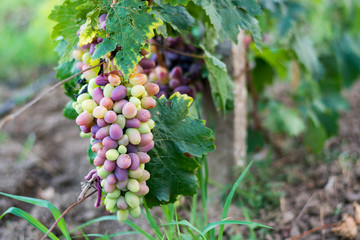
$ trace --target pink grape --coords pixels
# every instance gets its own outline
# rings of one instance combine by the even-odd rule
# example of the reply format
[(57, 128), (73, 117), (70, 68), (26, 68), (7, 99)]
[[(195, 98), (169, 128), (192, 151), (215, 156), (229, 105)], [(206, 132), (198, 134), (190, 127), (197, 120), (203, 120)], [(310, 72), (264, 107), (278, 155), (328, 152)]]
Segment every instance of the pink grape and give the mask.
[(151, 97), (146, 97), (142, 99), (141, 100), (141, 106), (146, 109), (150, 109), (154, 107), (155, 107), (156, 103), (155, 99), (154, 99)]
[(151, 114), (148, 110), (144, 109), (139, 109), (141, 110), (138, 110), (136, 117), (138, 119), (142, 122), (146, 122), (151, 118)]
[(108, 77), (108, 80), (111, 85), (115, 86), (119, 86), (121, 82), (121, 80), (119, 76), (114, 74), (110, 74)]
[(82, 71), (82, 70), (84, 63), (82, 62), (77, 62), (76, 64), (76, 68), (80, 71)]
[(104, 147), (108, 149), (114, 149), (118, 147), (118, 142), (112, 139), (110, 136), (106, 136), (102, 141)]
[(100, 106), (102, 106), (108, 109), (109, 110), (111, 110), (112, 109), (114, 104), (113, 100), (109, 97), (103, 97), (100, 101)]
[(131, 163), (131, 159), (129, 155), (127, 154), (122, 154), (118, 157), (117, 162), (117, 166), (123, 169), (126, 169), (130, 167)]
[[(116, 162), (115, 161), (105, 160), (104, 163), (103, 168), (104, 166), (104, 168), (107, 172), (111, 172), (115, 169), (116, 165)], [(114, 184), (116, 183), (111, 183)]]
[(98, 153), (96, 152), (101, 149), (103, 146), (101, 141), (97, 141), (99, 142), (94, 142), (91, 148), (91, 149), (94, 153)]
[(127, 88), (121, 85), (116, 87), (115, 87), (112, 92), (111, 94), (111, 98), (115, 101), (117, 101), (121, 100), (125, 98), (127, 94)]
[(128, 208), (128, 206), (124, 197), (125, 196), (120, 196), (117, 200), (117, 207), (122, 210), (124, 210)]
[(122, 113), (123, 106), (128, 102), (127, 100), (123, 99), (119, 101), (116, 101), (113, 107), (113, 111), (115, 111), (117, 113)]
[(98, 87), (99, 88), (95, 88), (92, 94), (94, 96), (92, 96), (94, 101), (98, 104), (100, 104), (101, 99), (104, 97), (103, 92), (103, 90), (102, 89)]
[(140, 60), (139, 65), (144, 69), (150, 69), (154, 68), (156, 64), (155, 63), (154, 61), (148, 58), (144, 58)]
[(114, 173), (117, 179), (122, 182), (123, 181), (127, 180), (128, 175), (128, 171), (127, 169), (123, 169), (119, 167), (116, 167), (114, 171)]
[(171, 70), (170, 75), (169, 73), (170, 78), (176, 79), (180, 79), (178, 80), (182, 79), (182, 73), (183, 75), (181, 67), (177, 66), (175, 67)]
[(106, 158), (106, 153), (108, 149), (107, 148), (103, 148), (99, 150), (98, 149), (97, 156), (105, 160)]
[(106, 192), (109, 193), (113, 192), (114, 191), (116, 187), (115, 184), (109, 184), (106, 180), (105, 183), (104, 187)]
[(147, 181), (150, 177), (150, 173), (146, 170), (145, 169), (142, 173), (142, 175), (137, 179), (141, 182), (142, 181)]
[(135, 85), (143, 85), (145, 84), (147, 80), (147, 76), (145, 74), (137, 73), (132, 73), (134, 74), (130, 74), (129, 79), (130, 84)]
[(135, 117), (137, 113), (137, 109), (134, 103), (130, 102), (126, 103), (123, 107), (122, 112), (125, 117), (129, 119), (129, 118), (133, 118)]
[(155, 83), (149, 82), (144, 85), (145, 89), (147, 92), (149, 96), (153, 96), (157, 94), (158, 93), (160, 89), (158, 85)]
[[(117, 182), (117, 180), (115, 174), (111, 173), (113, 174), (108, 175), (106, 179), (106, 181), (110, 184), (116, 184)], [(112, 163), (114, 162), (109, 161)]]
[(149, 144), (150, 144), (150, 143), (153, 139), (153, 135), (150, 131), (150, 133), (144, 134), (139, 135), (141, 136), (141, 141), (139, 145), (141, 147), (143, 147)]
[(121, 128), (121, 126), (115, 123), (111, 125), (109, 129), (109, 133), (111, 138), (115, 140), (118, 140), (122, 138), (123, 134), (123, 132)]
[(127, 177), (124, 181), (118, 181), (116, 184), (117, 188), (120, 189), (124, 189), (127, 185), (128, 181)]
[(96, 43), (91, 43), (90, 48), (90, 54), (92, 55), (94, 53), (96, 45), (98, 44)]
[(173, 79), (171, 79), (169, 83), (169, 87), (172, 89), (175, 89), (180, 86), (181, 83), (180, 80), (179, 80), (175, 78)]
[(152, 141), (147, 145), (142, 147), (140, 146), (138, 147), (138, 151), (145, 152), (147, 152), (151, 150), (154, 146), (154, 141)]
[(126, 127), (129, 128), (136, 128), (140, 127), (141, 123), (139, 119), (135, 118), (131, 118), (133, 119), (128, 119), (126, 122)]
[(107, 14), (101, 14), (103, 15), (99, 16), (99, 19), (98, 19), (100, 23), (104, 22), (107, 16)]
[(140, 188), (138, 192), (135, 193), (140, 196), (146, 195), (149, 191), (149, 190), (148, 186), (147, 186), (145, 181), (141, 181), (143, 182), (140, 182)]
[(131, 160), (131, 164), (129, 169), (131, 170), (135, 170), (139, 167), (140, 163), (140, 160), (137, 154), (135, 153), (129, 153), (128, 155), (130, 156)]
[[(99, 166), (103, 165), (105, 160), (103, 159), (97, 155), (94, 159), (93, 163), (94, 163), (95, 166)], [(100, 151), (99, 149), (98, 152)]]
[(107, 126), (108, 125), (104, 119), (97, 119), (96, 121), (97, 125), (101, 128)]
[(90, 125), (93, 121), (94, 118), (91, 113), (85, 112), (85, 111), (81, 113), (76, 119), (76, 124), (80, 126), (85, 125)]
[(144, 164), (149, 162), (150, 161), (150, 157), (147, 153), (143, 152), (138, 152), (137, 154), (139, 158), (141, 163)]
[(106, 126), (101, 128), (97, 131), (96, 135), (96, 139), (101, 140), (102, 140), (107, 136), (109, 136), (109, 126)]
[(104, 120), (108, 123), (113, 123), (115, 122), (117, 118), (117, 114), (113, 111), (110, 111), (106, 112), (106, 113), (104, 117)]

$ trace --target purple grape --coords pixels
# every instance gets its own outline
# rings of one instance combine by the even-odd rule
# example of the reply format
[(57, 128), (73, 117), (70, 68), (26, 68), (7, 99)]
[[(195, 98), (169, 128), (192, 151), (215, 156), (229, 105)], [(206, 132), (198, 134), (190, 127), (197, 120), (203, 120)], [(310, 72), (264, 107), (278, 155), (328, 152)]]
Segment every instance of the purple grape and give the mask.
[(181, 85), (181, 84), (180, 80), (179, 80), (175, 78), (174, 78), (170, 80), (169, 85), (169, 86), (171, 89), (175, 89)]
[(136, 117), (138, 119), (142, 122), (148, 122), (146, 121), (150, 120), (151, 116), (151, 114), (148, 110), (144, 109), (139, 109), (141, 110), (138, 110)]
[(191, 95), (192, 93), (192, 89), (188, 86), (182, 85), (184, 86), (177, 87), (179, 88), (174, 89), (174, 92), (178, 92), (182, 94), (184, 94)]
[(116, 184), (117, 182), (117, 180), (115, 174), (111, 173), (113, 174), (108, 175), (106, 179), (106, 181), (110, 184)]
[(118, 158), (116, 162), (118, 167), (120, 167), (122, 169), (126, 169), (130, 167), (131, 163), (131, 159), (129, 155), (127, 154), (121, 154)]
[(81, 125), (83, 126), (80, 126), (81, 131), (85, 133), (90, 133), (91, 132), (91, 128), (90, 127), (86, 125)]
[(122, 109), (124, 105), (128, 102), (128, 101), (124, 99), (119, 101), (118, 101), (114, 103), (113, 108), (113, 110), (117, 113), (122, 113)]
[(104, 97), (103, 92), (101, 88), (95, 88), (93, 92), (93, 97), (94, 101), (98, 104), (100, 104), (101, 99)]
[(138, 152), (137, 154), (140, 160), (140, 162), (144, 164), (150, 161), (150, 157), (147, 153), (143, 152)]
[(149, 144), (150, 144), (150, 143), (153, 139), (153, 135), (150, 131), (150, 133), (144, 134), (139, 135), (141, 136), (141, 141), (139, 145), (141, 147), (143, 147)]
[(111, 138), (115, 140), (120, 140), (123, 135), (123, 131), (120, 126), (121, 125), (119, 125), (115, 123), (111, 125), (109, 129), (109, 133)]
[(104, 117), (104, 120), (108, 123), (113, 123), (115, 122), (117, 118), (117, 114), (113, 111), (107, 111)]
[(98, 150), (97, 155), (97, 157), (99, 157), (104, 160), (106, 159), (106, 153), (107, 149), (105, 148), (101, 148), (103, 149)]
[(152, 60), (148, 58), (142, 58), (139, 63), (140, 66), (145, 70), (151, 69), (155, 67), (155, 62)]
[(182, 85), (189, 85), (191, 82), (191, 78), (182, 78), (181, 81)]
[(97, 37), (97, 42), (99, 43), (103, 42), (103, 38), (99, 37)]
[(116, 185), (118, 189), (122, 189), (126, 188), (128, 181), (128, 179), (123, 180), (125, 181), (118, 181), (116, 184)]
[(109, 136), (109, 126), (106, 126), (101, 128), (97, 131), (96, 135), (96, 139), (101, 140), (102, 140), (107, 136)]
[(109, 184), (106, 180), (105, 183), (104, 187), (106, 192), (109, 193), (113, 192), (114, 191), (116, 187), (115, 184)]
[(121, 100), (125, 98), (127, 94), (127, 88), (121, 85), (116, 87), (115, 87), (112, 92), (111, 94), (111, 98), (115, 101), (117, 101)]
[(99, 126), (95, 124), (95, 126), (94, 124), (91, 128), (91, 132), (92, 134), (96, 134), (96, 132), (101, 128)]
[(114, 173), (117, 179), (122, 182), (126, 180), (127, 180), (128, 174), (128, 170), (126, 169), (122, 169), (118, 167), (116, 167), (114, 171)]
[(95, 79), (95, 83), (100, 86), (104, 86), (109, 83), (108, 79), (106, 78), (104, 74), (102, 74), (98, 75)]
[(135, 170), (139, 167), (140, 163), (140, 160), (137, 154), (133, 153), (129, 153), (128, 155), (130, 156), (131, 160), (130, 170)]
[(141, 121), (140, 120), (136, 118), (131, 118), (133, 119), (128, 119), (126, 122), (126, 127), (129, 128), (139, 128), (141, 124)]
[(118, 145), (117, 141), (113, 140), (110, 136), (106, 136), (102, 141), (104, 147), (108, 149), (114, 149), (118, 147)]
[(107, 126), (108, 125), (106, 121), (103, 119), (97, 119), (96, 122), (98, 126), (102, 128), (103, 127)]
[[(104, 166), (104, 168), (107, 172), (111, 172), (115, 169), (116, 165), (116, 162), (115, 161), (105, 160), (104, 163), (103, 168)], [(116, 182), (112, 183), (110, 184), (116, 184), (114, 183)]]
[(90, 53), (92, 56), (95, 50), (95, 46), (96, 48), (97, 43), (91, 43), (90, 48)]
[(154, 141), (151, 141), (148, 145), (141, 147), (143, 146), (139, 146), (138, 149), (138, 151), (145, 152), (147, 152), (151, 150), (154, 146)]
[[(94, 159), (93, 164), (96, 166), (100, 166), (104, 164), (105, 159), (103, 159), (98, 156), (97, 155)], [(100, 151), (99, 149), (98, 153)]]
[(183, 76), (182, 69), (178, 66), (176, 67), (174, 67), (171, 71), (169, 76), (171, 77), (169, 78), (182, 79), (182, 74)]
[(130, 153), (136, 153), (137, 151), (137, 146), (133, 145), (129, 143), (127, 146), (127, 152)]
[(104, 14), (100, 15), (98, 20), (99, 20), (100, 23), (104, 22), (106, 20), (107, 14)]

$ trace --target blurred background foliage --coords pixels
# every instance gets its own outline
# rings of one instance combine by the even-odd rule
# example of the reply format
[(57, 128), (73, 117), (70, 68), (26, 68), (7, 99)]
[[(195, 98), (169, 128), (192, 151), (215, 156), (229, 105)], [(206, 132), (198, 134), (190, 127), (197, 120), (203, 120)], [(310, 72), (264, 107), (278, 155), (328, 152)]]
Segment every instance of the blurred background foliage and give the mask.
[(13, 0), (9, 1), (2, 1), (0, 11), (0, 32), (2, 40), (2, 46), (0, 49), (0, 84), (5, 84), (8, 86), (22, 86), (35, 80), (45, 73), (49, 72), (56, 64), (58, 56), (54, 51), (56, 43), (50, 40), (50, 35), (54, 22), (48, 21), (48, 16), (55, 5), (61, 2), (60, 0)]

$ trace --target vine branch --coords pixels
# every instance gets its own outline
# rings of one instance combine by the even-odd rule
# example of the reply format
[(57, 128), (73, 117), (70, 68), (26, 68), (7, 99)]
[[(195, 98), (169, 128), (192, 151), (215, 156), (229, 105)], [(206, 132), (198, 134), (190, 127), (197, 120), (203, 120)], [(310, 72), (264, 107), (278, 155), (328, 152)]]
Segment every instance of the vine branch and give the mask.
[(78, 200), (66, 209), (60, 216), (51, 226), (47, 232), (41, 239), (42, 240), (46, 240), (46, 239), (48, 236), (56, 226), (58, 223), (71, 209), (79, 204), (84, 201), (96, 192), (98, 191), (96, 190), (95, 190), (89, 194), (85, 197), (79, 200)]
[(194, 58), (200, 59), (204, 59), (206, 58), (202, 55), (198, 55), (184, 52), (179, 50), (173, 49), (168, 47), (155, 42), (156, 43), (152, 43), (150, 44), (156, 47), (162, 48), (168, 51), (169, 51), (182, 55)]
[(318, 227), (316, 227), (297, 236), (290, 239), (291, 240), (297, 240), (308, 235), (312, 233), (323, 229), (330, 228), (337, 226), (338, 223), (335, 223), (331, 224), (325, 224)]
[(85, 72), (102, 65), (105, 63), (100, 63), (92, 67), (90, 67), (68, 78), (57, 83), (48, 89), (43, 91), (43, 92), (31, 101), (26, 104), (19, 109), (15, 112), (11, 114), (8, 115), (1, 120), (0, 125), (0, 129), (8, 122), (12, 120), (23, 112), (25, 111), (40, 100), (45, 96), (51, 92), (59, 86), (69, 81)]

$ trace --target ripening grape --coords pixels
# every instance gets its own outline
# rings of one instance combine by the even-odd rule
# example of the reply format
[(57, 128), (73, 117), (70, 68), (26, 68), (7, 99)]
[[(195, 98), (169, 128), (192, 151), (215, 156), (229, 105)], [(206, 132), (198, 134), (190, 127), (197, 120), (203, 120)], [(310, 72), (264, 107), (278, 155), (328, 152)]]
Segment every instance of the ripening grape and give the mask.
[[(154, 147), (153, 135), (151, 131), (155, 124), (148, 109), (155, 107), (157, 101), (152, 97), (159, 93), (160, 88), (156, 83), (148, 82), (147, 74), (143, 74), (144, 70), (155, 67), (154, 61), (141, 59), (140, 65), (135, 68), (133, 73), (126, 80), (115, 64), (112, 55), (106, 55), (107, 68), (95, 68), (82, 73), (87, 82), (87, 89), (83, 88), (81, 93), (72, 106), (79, 114), (76, 121), (80, 128), (82, 137), (91, 137), (91, 150), (96, 154), (93, 163), (96, 167), (96, 175), (100, 177), (104, 204), (107, 210), (113, 213), (117, 212), (119, 221), (125, 221), (129, 214), (134, 217), (138, 217), (141, 211), (139, 206), (143, 196), (150, 191), (146, 183), (150, 176), (149, 172), (144, 169), (144, 164), (150, 161), (150, 156), (146, 153)], [(77, 67), (83, 70), (100, 63), (100, 59), (93, 59), (92, 56), (98, 43), (102, 42), (102, 37), (94, 37), (93, 41), (74, 50), (73, 55), (77, 62)], [(169, 80), (169, 75), (165, 68), (158, 68), (157, 76), (165, 82)], [(106, 13), (99, 17), (98, 29), (106, 29)], [(87, 25), (82, 25), (77, 35), (81, 35)]]

